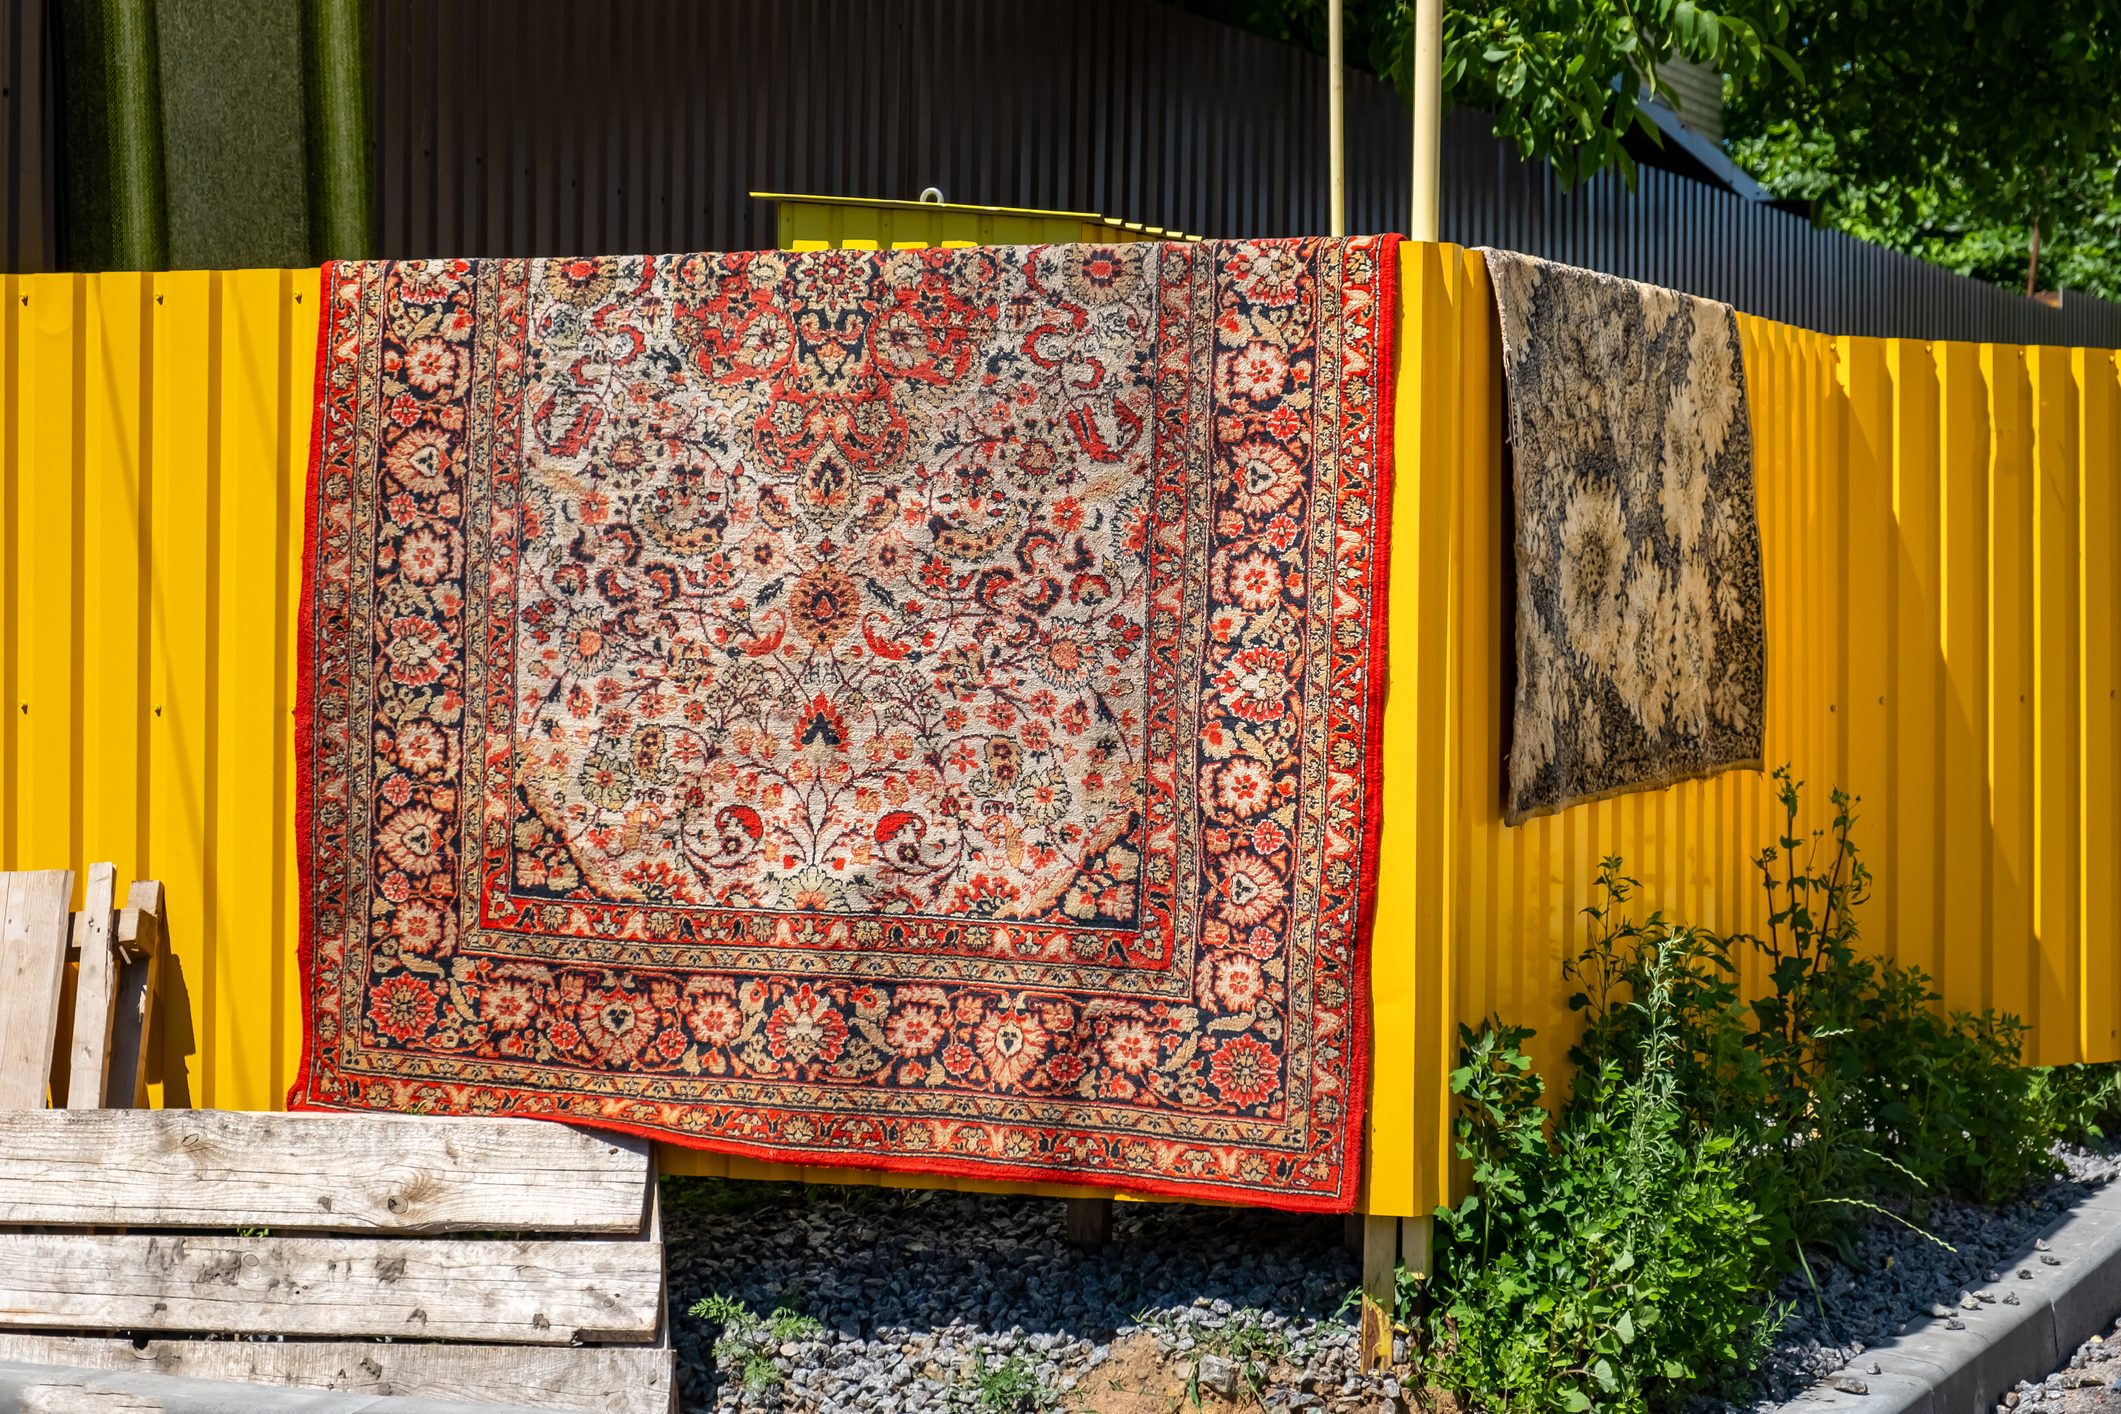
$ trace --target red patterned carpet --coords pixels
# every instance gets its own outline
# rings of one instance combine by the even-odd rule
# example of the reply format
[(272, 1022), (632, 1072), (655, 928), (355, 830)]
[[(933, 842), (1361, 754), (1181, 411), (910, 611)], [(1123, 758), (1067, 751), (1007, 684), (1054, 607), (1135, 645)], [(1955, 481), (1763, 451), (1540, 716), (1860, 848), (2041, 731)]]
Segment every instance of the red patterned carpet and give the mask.
[(554, 1116), (771, 1160), (1078, 1182), (1294, 1208), (1345, 1209), (1355, 1200), (1367, 1055), (1366, 935), (1375, 875), (1394, 305), (1391, 238), (1161, 245), (349, 264), (326, 267), (301, 660), (302, 846), (307, 1042), (294, 1105)]

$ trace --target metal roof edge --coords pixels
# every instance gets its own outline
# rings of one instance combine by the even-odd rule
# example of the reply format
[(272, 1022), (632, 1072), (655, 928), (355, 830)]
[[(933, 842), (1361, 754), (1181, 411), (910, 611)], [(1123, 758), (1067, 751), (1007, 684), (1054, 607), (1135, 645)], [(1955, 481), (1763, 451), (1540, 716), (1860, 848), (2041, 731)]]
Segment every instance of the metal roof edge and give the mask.
[(1175, 241), (1197, 242), (1203, 238), (1182, 231), (1129, 221), (1095, 212), (1010, 207), (946, 201), (936, 202), (888, 198), (867, 198), (751, 190), (747, 193), (754, 200), (800, 202), (818, 205), (940, 212), (952, 212), (1025, 218), (1074, 220), (1160, 236)]

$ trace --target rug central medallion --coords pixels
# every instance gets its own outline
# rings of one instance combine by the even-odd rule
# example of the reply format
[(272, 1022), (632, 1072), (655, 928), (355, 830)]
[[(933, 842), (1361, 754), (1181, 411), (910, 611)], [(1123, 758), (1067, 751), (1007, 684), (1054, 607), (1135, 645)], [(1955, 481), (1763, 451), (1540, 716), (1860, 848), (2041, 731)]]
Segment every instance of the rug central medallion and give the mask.
[[(1077, 317), (1010, 330), (1005, 298), (1022, 307), (1038, 286), (1013, 283), (991, 253), (939, 263), (909, 252), (883, 261), (852, 251), (722, 266), (703, 256), (665, 268), (549, 265), (527, 296), (538, 344), (527, 371), (513, 624), (510, 758), (491, 784), (511, 812), (487, 880), (515, 919), (582, 894), (618, 909), (618, 933), (743, 942), (760, 913), (820, 916), (771, 940), (1164, 966), (1170, 959), (1171, 832), (1149, 841), (1142, 826), (1152, 793), (1170, 819), (1170, 756), (1153, 784), (1145, 759), (1154, 391), (1155, 285), (1107, 254), (1055, 252), (1044, 271)], [(1167, 545), (1163, 573), (1172, 576), (1184, 547)], [(1143, 847), (1160, 850), (1145, 888)]]

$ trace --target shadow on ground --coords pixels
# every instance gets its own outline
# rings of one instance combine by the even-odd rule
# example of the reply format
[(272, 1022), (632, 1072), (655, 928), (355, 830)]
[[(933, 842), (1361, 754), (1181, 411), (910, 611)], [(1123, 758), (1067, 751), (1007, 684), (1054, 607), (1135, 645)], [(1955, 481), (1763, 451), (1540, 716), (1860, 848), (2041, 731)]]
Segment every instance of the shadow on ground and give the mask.
[(1231, 1365), (1241, 1386), (1235, 1401), (1205, 1391), (1201, 1407), (1332, 1410), (1397, 1408), (1397, 1383), (1354, 1374), (1355, 1332), (1349, 1298), (1359, 1279), (1357, 1260), (1342, 1245), (1342, 1219), (1171, 1204), (1118, 1204), (1110, 1244), (1099, 1252), (1080, 1252), (1064, 1242), (1061, 1201), (953, 1193), (670, 1179), (664, 1190), (673, 1312), (684, 1313), (703, 1297), (748, 1315), (709, 1320), (679, 1314), (675, 1332), (690, 1409), (921, 1411), (1097, 1410), (1104, 1414), (1136, 1409), (1091, 1374), (1120, 1356), (1134, 1383), (1159, 1379), (1143, 1359), (1150, 1339), (1180, 1382)]

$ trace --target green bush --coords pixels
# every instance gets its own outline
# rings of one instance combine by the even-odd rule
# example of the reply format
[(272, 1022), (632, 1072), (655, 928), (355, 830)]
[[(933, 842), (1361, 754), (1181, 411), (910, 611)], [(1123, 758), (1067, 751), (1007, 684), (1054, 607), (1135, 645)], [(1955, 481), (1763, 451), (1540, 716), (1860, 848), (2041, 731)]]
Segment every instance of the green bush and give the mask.
[(1563, 1125), (1548, 1139), (1542, 1083), (1521, 1049), (1527, 1030), (1495, 1026), (1463, 1033), (1464, 1063), (1451, 1080), (1463, 1107), (1456, 1123), (1459, 1154), (1473, 1164), (1475, 1191), (1443, 1216), (1454, 1259), (1439, 1306), (1444, 1333), (1436, 1373), (1442, 1384), (1496, 1410), (1646, 1410), (1691, 1387), (1710, 1371), (1753, 1358), (1777, 1324), (1758, 1281), (1769, 1239), (1755, 1207), (1738, 1191), (1741, 1170), (1728, 1137), (1689, 1132), (1679, 1104), (1672, 987), (1682, 971), (1676, 949), (1654, 941), (1647, 948), (1635, 1046), (1580, 1081)]
[[(1788, 1270), (1810, 1270), (1807, 1245), (1842, 1246), (1860, 1226), (1885, 1216), (1919, 1228), (1937, 1194), (1998, 1202), (2054, 1171), (2053, 1140), (2065, 1134), (2096, 1136), (2121, 1119), (2121, 1080), (2112, 1066), (2041, 1072), (2021, 1067), (2024, 1027), (2015, 1016), (1946, 1012), (1922, 971), (1863, 954), (1857, 918), (1871, 879), (1854, 841), (1853, 800), (1837, 791), (1829, 827), (1799, 835), (1800, 789), (1786, 770), (1775, 773), (1782, 832), (1754, 861), (1767, 900), (1767, 935), (1722, 935), (1631, 910), (1638, 887), (1616, 857), (1603, 860), (1584, 947), (1563, 966), (1582, 1025), (1570, 1091), (1549, 1124), (1544, 1085), (1521, 1050), (1529, 1031), (1496, 1023), (1463, 1034), (1462, 1068), (1453, 1075), (1459, 1153), (1472, 1164), (1472, 1191), (1456, 1210), (1442, 1210), (1446, 1253), (1431, 1333), (1436, 1377), (1477, 1409), (1668, 1408), (1705, 1380), (1731, 1375), (1753, 1359), (1779, 1319), (1766, 1295)], [(1750, 997), (1740, 984), (1746, 962), (1756, 962), (1766, 985)]]
[[(2024, 1028), (2018, 1019), (1989, 1012), (1944, 1014), (1928, 977), (1919, 970), (1861, 953), (1857, 911), (1869, 896), (1870, 875), (1853, 840), (1853, 801), (1837, 790), (1832, 825), (1805, 838), (1797, 832), (1801, 791), (1786, 770), (1775, 773), (1783, 830), (1755, 861), (1768, 906), (1768, 934), (1723, 936), (1670, 924), (1655, 913), (1640, 925), (1622, 916), (1635, 888), (1616, 858), (1604, 861), (1588, 944), (1565, 969), (1579, 987), (1570, 1003), (1587, 1014), (1583, 1038), (1570, 1054), (1580, 1070), (1594, 1072), (1614, 1048), (1639, 1045), (1640, 1013), (1623, 1003), (1639, 988), (1651, 943), (1673, 947), (1683, 974), (1673, 987), (1680, 1102), (1690, 1124), (1734, 1138), (1745, 1172), (1745, 1188), (1775, 1228), (1781, 1244), (1836, 1240), (1875, 1215), (1877, 1198), (1892, 1198), (1918, 1217), (1936, 1193), (1997, 1201), (2054, 1170), (2049, 1150), (2057, 1131), (2038, 1073), (2020, 1067)], [(1747, 956), (1757, 958), (1768, 983), (1763, 994), (1741, 1001), (1737, 978)]]
[(2040, 1072), (2042, 1099), (2052, 1115), (2058, 1138), (2077, 1143), (2102, 1143), (2121, 1135), (2121, 1065), (2108, 1063), (2058, 1066)]

